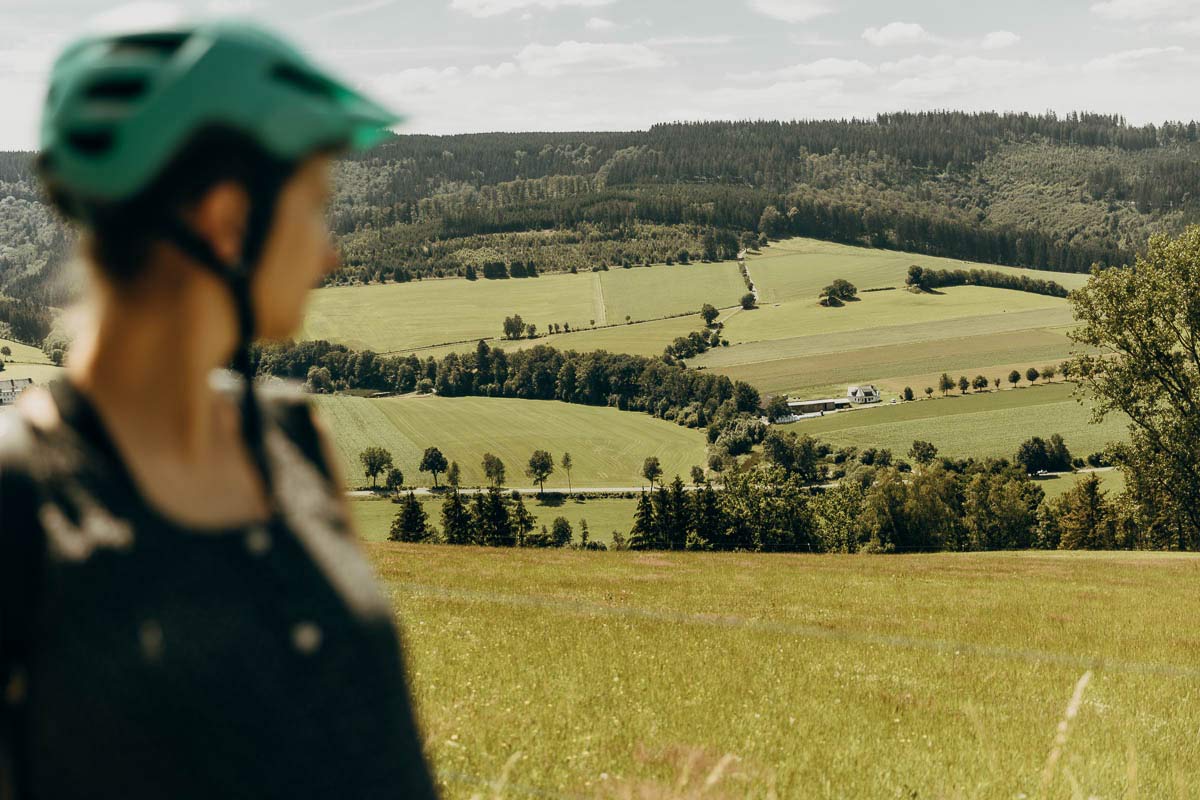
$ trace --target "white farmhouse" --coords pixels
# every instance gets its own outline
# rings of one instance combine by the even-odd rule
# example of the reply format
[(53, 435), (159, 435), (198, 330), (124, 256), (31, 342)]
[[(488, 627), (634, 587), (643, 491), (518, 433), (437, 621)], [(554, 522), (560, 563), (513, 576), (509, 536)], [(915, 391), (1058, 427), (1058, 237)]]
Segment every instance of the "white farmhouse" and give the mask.
[(847, 392), (847, 396), (851, 403), (858, 404), (868, 404), (881, 402), (881, 397), (877, 388), (873, 385), (868, 385), (858, 386), (849, 386)]

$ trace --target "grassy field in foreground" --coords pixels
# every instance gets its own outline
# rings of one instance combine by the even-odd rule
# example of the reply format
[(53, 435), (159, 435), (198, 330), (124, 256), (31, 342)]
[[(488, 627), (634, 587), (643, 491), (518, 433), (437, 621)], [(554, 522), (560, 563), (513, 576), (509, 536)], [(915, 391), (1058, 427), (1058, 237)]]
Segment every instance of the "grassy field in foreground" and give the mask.
[(1098, 426), (1090, 423), (1090, 411), (1073, 398), (1073, 383), (1058, 383), (961, 396), (956, 395), (893, 405), (878, 406), (799, 421), (782, 427), (802, 434), (806, 433), (837, 446), (877, 447), (891, 449), (898, 456), (905, 454), (915, 438), (933, 442), (942, 454), (957, 457), (1013, 456), (1021, 442), (1036, 434), (1045, 438), (1059, 432), (1074, 456), (1084, 457), (1125, 436), (1125, 424), (1114, 415)]
[[(548, 529), (556, 517), (564, 517), (570, 522), (575, 533), (575, 543), (579, 542), (580, 522), (587, 521), (592, 540), (610, 543), (614, 529), (626, 536), (631, 527), (637, 500), (621, 498), (585, 499), (565, 499), (543, 502), (532, 496), (526, 496), (523, 502), (537, 520), (537, 525), (545, 525)], [(359, 537), (369, 541), (385, 541), (389, 535), (391, 523), (400, 506), (387, 500), (353, 498), (349, 504), (358, 528)], [(421, 499), (431, 524), (441, 529), (440, 512), (442, 502), (440, 498), (429, 497)]]
[[(626, 316), (639, 321), (699, 310), (705, 302), (724, 307), (736, 304), (745, 288), (735, 263), (731, 262), (612, 270), (606, 272), (571, 274), (549, 274), (533, 279), (485, 280), (446, 279), (398, 284), (326, 288), (314, 292), (301, 338), (328, 340), (383, 352), (499, 336), (505, 318), (515, 313), (544, 332), (550, 323), (569, 323), (573, 329), (624, 322)], [(661, 352), (671, 339), (664, 339), (652, 352)], [(701, 327), (696, 321), (688, 331)]]
[[(330, 428), (343, 471), (352, 486), (365, 482), (357, 456), (365, 447), (379, 445), (391, 451), (408, 484), (432, 485), (431, 476), (416, 470), (425, 447), (438, 446), (449, 461), (459, 462), (465, 487), (486, 482), (480, 464), (483, 453), (490, 452), (502, 458), (507, 468), (506, 486), (534, 486), (523, 471), (534, 449), (550, 450), (557, 464), (565, 450), (573, 455), (572, 483), (577, 487), (642, 486), (641, 467), (646, 456), (658, 456), (667, 475), (688, 475), (692, 466), (706, 464), (704, 433), (638, 413), (556, 402), (497, 398), (443, 398), (434, 396), (369, 399), (345, 396), (314, 396), (314, 401)], [(567, 489), (567, 479), (560, 467), (546, 484), (547, 489)]]
[[(1200, 675), (1194, 657), (1200, 557), (1172, 554), (1003, 553), (888, 557), (502, 551), (380, 543), (367, 545), (404, 631), (413, 689), (427, 748), (445, 797), (697, 798), (834, 798), (1193, 797), (1200, 793)], [(1039, 783), (1074, 687), (1089, 668), (1093, 670), (1065, 747), (1044, 791)]]

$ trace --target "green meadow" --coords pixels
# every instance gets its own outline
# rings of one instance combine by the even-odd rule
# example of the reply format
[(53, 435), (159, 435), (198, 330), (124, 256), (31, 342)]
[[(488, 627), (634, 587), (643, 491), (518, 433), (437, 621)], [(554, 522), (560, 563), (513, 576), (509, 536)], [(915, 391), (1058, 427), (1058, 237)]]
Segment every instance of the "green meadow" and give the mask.
[(910, 265), (945, 270), (978, 268), (1053, 280), (1071, 290), (1086, 283), (1087, 274), (1052, 272), (994, 265), (881, 249), (859, 247), (799, 237), (775, 242), (760, 253), (748, 255), (747, 263), (759, 289), (762, 303), (769, 304), (795, 300), (815, 301), (821, 289), (838, 277), (847, 278), (861, 290), (903, 286)]
[[(516, 313), (545, 333), (550, 323), (569, 323), (573, 330), (650, 319), (698, 311), (705, 302), (721, 307), (734, 305), (746, 290), (734, 262), (717, 262), (573, 274), (565, 273), (547, 274), (536, 278), (496, 280), (441, 279), (399, 284), (323, 288), (314, 292), (300, 339), (325, 339), (354, 347), (390, 352), (501, 336), (504, 318)], [(671, 339), (665, 339), (652, 352), (659, 353)], [(697, 318), (687, 330), (701, 327)], [(563, 344), (579, 350), (584, 345)]]
[(838, 446), (889, 448), (899, 457), (907, 452), (915, 438), (933, 442), (943, 455), (958, 457), (1013, 457), (1020, 443), (1035, 435), (1047, 438), (1056, 432), (1062, 435), (1073, 456), (1084, 457), (1125, 436), (1126, 424), (1113, 415), (1100, 424), (1091, 424), (1091, 411), (1075, 399), (1073, 383), (1058, 383), (959, 395), (957, 390), (946, 398), (937, 393), (932, 399), (862, 408), (799, 421), (782, 427)]
[(46, 355), (39, 348), (0, 338), (0, 347), (7, 346), (13, 354), (9, 356), (0, 356), (4, 362), (4, 371), (0, 372), (0, 379), (32, 378), (35, 384), (45, 384), (58, 377), (62, 372), (61, 368), (54, 366)]
[[(497, 550), (385, 543), (366, 543), (404, 632), (413, 691), (429, 755), (445, 798), (838, 798), (1193, 797), (1200, 793), (1200, 675), (1194, 657), (1200, 557), (1153, 553), (1007, 553), (919, 555), (890, 557)], [(1055, 737), (1075, 693), (1080, 697), (1062, 744)]]
[[(1087, 275), (1024, 270), (802, 239), (785, 240), (747, 258), (747, 266), (760, 292), (760, 309), (728, 314), (724, 334), (732, 346), (707, 352), (688, 363), (752, 383), (763, 392), (807, 396), (842, 394), (848, 384), (874, 383), (891, 397), (910, 385), (918, 392), (945, 370), (957, 374), (1000, 376), (1015, 368), (1056, 364), (1070, 355), (1073, 346), (1066, 334), (1074, 323), (1068, 301), (1059, 298), (978, 286), (949, 287), (934, 293), (912, 293), (903, 287), (910, 264), (943, 269), (990, 269), (1056, 281), (1070, 289), (1084, 284)], [(817, 305), (817, 293), (836, 278), (845, 278), (860, 288), (860, 299), (837, 309)]]
[[(498, 398), (443, 398), (434, 396), (369, 399), (347, 396), (314, 396), (315, 404), (331, 430), (343, 473), (352, 487), (366, 484), (357, 456), (365, 447), (379, 445), (389, 450), (410, 485), (432, 486), (432, 477), (417, 470), (424, 448), (435, 446), (459, 465), (464, 486), (485, 484), (480, 461), (485, 451), (498, 455), (507, 467), (506, 486), (534, 487), (523, 471), (534, 449), (548, 449), (559, 463), (563, 452), (571, 452), (575, 464), (570, 479), (575, 487), (639, 487), (645, 483), (640, 471), (645, 457), (657, 455), (667, 476), (688, 475), (692, 466), (706, 464), (705, 441), (702, 431), (687, 429), (645, 414), (556, 402)], [(566, 473), (558, 467), (545, 488), (565, 491), (568, 485)]]
[[(667, 344), (679, 337), (701, 329), (704, 323), (697, 313), (688, 315), (628, 324), (611, 325), (605, 328), (585, 329), (530, 339), (515, 340), (489, 339), (489, 346), (511, 352), (544, 345), (567, 351), (587, 352), (596, 350), (650, 356), (661, 355)], [(424, 348), (410, 351), (422, 359), (432, 356), (438, 359), (451, 352), (461, 352), (476, 348), (475, 340), (465, 343)]]

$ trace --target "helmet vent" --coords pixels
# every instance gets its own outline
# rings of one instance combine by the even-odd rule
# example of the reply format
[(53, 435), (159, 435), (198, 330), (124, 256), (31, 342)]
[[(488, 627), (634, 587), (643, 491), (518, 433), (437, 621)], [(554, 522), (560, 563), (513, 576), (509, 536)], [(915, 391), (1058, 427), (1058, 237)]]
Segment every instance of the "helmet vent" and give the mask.
[(89, 86), (85, 92), (86, 98), (94, 100), (131, 101), (145, 94), (147, 87), (147, 80), (143, 77), (110, 79)]
[(274, 79), (287, 84), (305, 93), (327, 99), (332, 98), (332, 92), (329, 84), (313, 74), (297, 68), (291, 64), (281, 63), (274, 67), (270, 74)]
[(185, 33), (154, 32), (135, 35), (125, 36), (113, 40), (110, 54), (143, 54), (150, 53), (164, 58), (168, 57), (181, 47), (189, 35)]
[(113, 149), (114, 137), (111, 131), (72, 131), (67, 134), (67, 142), (75, 150), (83, 155), (92, 156), (102, 155)]

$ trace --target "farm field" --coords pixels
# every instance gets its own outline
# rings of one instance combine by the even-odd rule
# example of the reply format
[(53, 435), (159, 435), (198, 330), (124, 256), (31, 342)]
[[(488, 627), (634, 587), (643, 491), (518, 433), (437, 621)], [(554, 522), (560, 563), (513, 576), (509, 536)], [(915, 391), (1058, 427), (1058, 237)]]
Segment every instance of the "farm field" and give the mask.
[(0, 338), (0, 346), (8, 346), (13, 354), (4, 358), (4, 371), (0, 373), (0, 379), (32, 378), (36, 385), (46, 384), (61, 375), (62, 369), (53, 365), (45, 354), (39, 348)]
[[(760, 292), (760, 309), (728, 314), (723, 334), (733, 346), (709, 351), (688, 363), (750, 382), (765, 393), (786, 393), (794, 396), (841, 395), (848, 384), (875, 383), (890, 398), (910, 384), (918, 391), (943, 371), (994, 376), (1002, 371), (1059, 362), (1071, 354), (1073, 344), (1066, 335), (1074, 324), (1068, 301), (1059, 298), (978, 286), (947, 287), (935, 293), (916, 294), (903, 289), (908, 266), (914, 263), (928, 267), (990, 269), (1054, 280), (1070, 289), (1084, 284), (1087, 275), (1026, 270), (799, 239), (780, 241), (761, 253), (748, 255), (747, 266)], [(815, 299), (821, 288), (840, 276), (858, 285), (861, 299), (833, 309), (819, 306)], [(898, 287), (890, 291), (860, 292), (867, 288)]]
[(848, 279), (861, 290), (892, 286), (903, 287), (909, 266), (915, 264), (928, 268), (944, 270), (977, 268), (1056, 281), (1069, 290), (1082, 286), (1089, 276), (1081, 273), (1062, 273), (1002, 266), (881, 249), (859, 247), (798, 237), (775, 242), (760, 253), (748, 255), (747, 264), (759, 290), (761, 303), (770, 304), (793, 300), (815, 301), (821, 289), (839, 277)]
[[(657, 455), (667, 476), (687, 475), (693, 465), (706, 463), (704, 434), (644, 414), (557, 402), (498, 398), (444, 398), (431, 396), (370, 399), (347, 396), (314, 396), (314, 401), (331, 430), (343, 473), (352, 486), (365, 483), (357, 456), (365, 447), (378, 445), (391, 451), (408, 484), (433, 485), (430, 476), (417, 470), (424, 448), (437, 445), (449, 461), (458, 461), (464, 487), (486, 483), (480, 464), (482, 454), (489, 451), (502, 458), (507, 468), (506, 486), (534, 486), (523, 471), (533, 450), (548, 449), (558, 463), (564, 450), (573, 455), (572, 484), (577, 487), (642, 486), (641, 469), (645, 457)], [(546, 489), (567, 489), (566, 474), (559, 467), (546, 485)]]
[(1066, 475), (1057, 475), (1037, 480), (1037, 484), (1043, 489), (1047, 498), (1055, 498), (1067, 492), (1081, 481), (1093, 474), (1100, 480), (1102, 490), (1108, 493), (1110, 499), (1114, 498), (1125, 490), (1126, 483), (1123, 475), (1119, 470), (1111, 469), (1093, 473), (1083, 472)]
[[(541, 345), (551, 346), (564, 351), (573, 350), (581, 352), (604, 350), (611, 352), (650, 356), (662, 354), (666, 346), (676, 338), (703, 329), (703, 321), (697, 313), (684, 316), (619, 325), (515, 341), (498, 338), (487, 339), (489, 346), (513, 352)], [(411, 351), (421, 359), (431, 357), (440, 358), (451, 352), (474, 351), (477, 342), (471, 342), (427, 348)]]
[[(632, 523), (637, 500), (622, 498), (606, 498), (579, 500), (565, 499), (545, 503), (532, 496), (525, 496), (522, 501), (537, 520), (537, 525), (545, 525), (548, 529), (556, 517), (564, 517), (570, 522), (575, 533), (575, 542), (578, 543), (581, 521), (587, 520), (591, 540), (611, 543), (613, 530), (627, 536)], [(389, 535), (391, 523), (400, 506), (388, 500), (354, 498), (349, 502), (361, 539), (369, 541), (385, 541)], [(441, 498), (423, 497), (421, 501), (432, 525), (440, 529)]]
[[(430, 757), (445, 797), (683, 798), (810, 797), (964, 797), (1191, 797), (1200, 792), (1200, 698), (1194, 690), (1200, 675), (1192, 655), (1200, 557), (1165, 553), (1008, 553), (920, 555), (891, 557), (493, 550), (389, 543), (366, 544), (404, 631), (414, 696)], [(1058, 761), (1047, 769), (1059, 722), (1080, 683), (1080, 702)]]
[[(941, 372), (949, 372), (956, 378), (961, 374), (1006, 378), (1014, 367), (1024, 374), (1026, 367), (1060, 363), (1071, 352), (1071, 344), (1062, 329), (1032, 328), (928, 340), (906, 340), (906, 334), (921, 335), (907, 326), (880, 330), (874, 340), (882, 343), (865, 346), (860, 335), (856, 344), (832, 336), (846, 348), (826, 351), (819, 337), (806, 337), (711, 350), (689, 363), (718, 371), (736, 380), (745, 380), (765, 392), (807, 397), (843, 395), (848, 384), (872, 382), (888, 395), (899, 395), (906, 385), (920, 393), (925, 386), (936, 386)], [(787, 357), (781, 353), (802, 351), (807, 346), (818, 352)], [(935, 326), (912, 326), (931, 332)], [(782, 355), (770, 357), (774, 345)], [(735, 363), (744, 357), (757, 360)]]
[(1073, 456), (1084, 457), (1125, 436), (1125, 424), (1114, 415), (1098, 426), (1090, 423), (1090, 411), (1072, 397), (1074, 384), (1061, 382), (1052, 384), (932, 399), (863, 409), (799, 421), (781, 427), (802, 434), (808, 434), (836, 446), (874, 447), (891, 449), (897, 457), (906, 453), (915, 439), (931, 440), (943, 455), (958, 457), (1013, 456), (1021, 442), (1036, 434), (1045, 438), (1060, 432)]
[[(626, 316), (638, 321), (699, 310), (705, 302), (725, 307), (735, 304), (746, 289), (734, 262), (718, 262), (574, 274), (547, 274), (537, 278), (469, 281), (457, 279), (434, 280), (399, 284), (327, 288), (314, 291), (301, 339), (325, 339), (354, 347), (386, 352), (500, 336), (504, 319), (515, 313), (544, 332), (549, 323), (569, 323), (573, 329), (623, 322)], [(670, 339), (661, 342), (653, 352), (661, 352)]]

